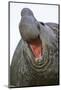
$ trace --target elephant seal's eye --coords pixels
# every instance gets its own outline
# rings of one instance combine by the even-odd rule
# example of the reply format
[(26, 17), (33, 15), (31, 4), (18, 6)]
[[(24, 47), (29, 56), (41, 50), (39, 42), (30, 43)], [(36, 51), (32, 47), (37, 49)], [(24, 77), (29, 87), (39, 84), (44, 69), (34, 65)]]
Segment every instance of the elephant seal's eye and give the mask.
[(44, 26), (45, 24), (42, 22), (39, 23)]

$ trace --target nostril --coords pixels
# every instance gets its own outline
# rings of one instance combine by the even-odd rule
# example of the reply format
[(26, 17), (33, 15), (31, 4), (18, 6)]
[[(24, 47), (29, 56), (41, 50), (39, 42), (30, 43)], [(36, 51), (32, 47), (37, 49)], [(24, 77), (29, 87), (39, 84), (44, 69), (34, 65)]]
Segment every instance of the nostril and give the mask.
[(39, 23), (44, 26), (45, 24), (42, 22)]

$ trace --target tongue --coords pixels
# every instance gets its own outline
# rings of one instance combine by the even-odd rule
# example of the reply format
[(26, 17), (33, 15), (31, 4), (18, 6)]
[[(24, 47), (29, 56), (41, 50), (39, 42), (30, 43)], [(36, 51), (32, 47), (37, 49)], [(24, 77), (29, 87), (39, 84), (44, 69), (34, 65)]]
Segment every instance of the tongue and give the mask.
[(37, 59), (41, 58), (43, 53), (42, 52), (42, 42), (38, 39), (33, 40), (30, 44), (30, 46), (35, 57), (35, 58), (39, 58)]

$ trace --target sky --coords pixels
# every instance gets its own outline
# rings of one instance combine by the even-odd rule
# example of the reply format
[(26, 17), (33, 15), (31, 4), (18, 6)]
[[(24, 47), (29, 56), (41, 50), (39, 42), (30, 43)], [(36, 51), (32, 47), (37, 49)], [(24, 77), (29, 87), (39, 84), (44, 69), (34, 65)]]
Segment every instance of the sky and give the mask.
[(18, 3), (10, 3), (10, 63), (11, 63), (14, 52), (16, 47), (17, 47), (18, 43), (21, 38), (19, 31), (19, 23), (21, 19), (21, 10), (24, 8), (28, 8), (32, 10), (36, 19), (39, 21), (46, 23), (47, 22), (51, 22), (58, 23), (58, 6), (54, 5), (50, 5), (38, 4), (32, 4)]

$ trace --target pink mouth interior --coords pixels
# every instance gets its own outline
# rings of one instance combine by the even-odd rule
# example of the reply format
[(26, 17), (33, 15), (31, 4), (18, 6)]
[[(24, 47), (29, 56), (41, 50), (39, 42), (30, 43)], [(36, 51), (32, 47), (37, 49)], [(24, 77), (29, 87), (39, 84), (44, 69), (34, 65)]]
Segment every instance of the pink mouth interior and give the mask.
[(35, 39), (30, 42), (30, 48), (31, 48), (33, 53), (36, 59), (37, 58), (41, 58), (43, 54), (42, 41), (41, 42), (39, 38)]

